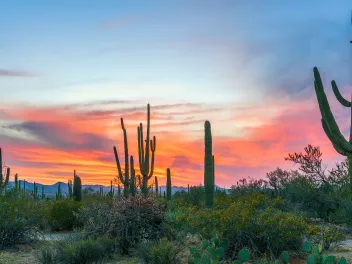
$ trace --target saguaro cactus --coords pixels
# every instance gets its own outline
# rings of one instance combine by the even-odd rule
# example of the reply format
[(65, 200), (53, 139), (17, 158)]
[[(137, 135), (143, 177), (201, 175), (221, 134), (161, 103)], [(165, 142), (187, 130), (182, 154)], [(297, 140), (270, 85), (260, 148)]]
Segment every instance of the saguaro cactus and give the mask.
[(336, 122), (331, 110), (326, 94), (325, 95), (323, 84), (317, 67), (314, 67), (313, 71), (314, 73), (314, 82), (318, 103), (322, 117), (321, 120), (324, 131), (331, 142), (335, 150), (340, 154), (348, 157), (348, 169), (349, 181), (351, 192), (352, 190), (352, 106), (352, 102), (345, 99), (340, 93), (335, 81), (333, 80), (331, 83), (333, 91), (337, 99), (343, 106), (351, 108), (351, 118), (350, 137), (348, 142), (342, 134)]
[(8, 184), (9, 179), (10, 175), (10, 169), (11, 168), (7, 167), (6, 172), (3, 172), (3, 167), (2, 154), (2, 150), (0, 147), (0, 196), (3, 190), (4, 190)]
[(136, 192), (136, 181), (134, 165), (134, 159), (132, 155), (130, 156), (131, 176), (130, 174), (131, 178), (130, 187), (130, 192), (132, 196), (135, 196)]
[[(138, 151), (140, 171), (142, 175), (142, 192), (145, 194), (149, 193), (148, 192), (148, 180), (153, 176), (154, 168), (155, 153), (156, 145), (156, 139), (155, 135), (151, 141), (150, 139), (150, 106), (148, 103), (147, 108), (147, 130), (145, 142), (145, 147), (144, 149), (143, 136), (143, 127), (141, 122), (138, 128)], [(151, 152), (151, 163), (149, 166), (150, 156), (150, 150)]]
[(157, 196), (158, 194), (158, 179), (156, 175), (155, 177), (155, 190)]
[(80, 202), (82, 199), (82, 185), (80, 177), (77, 174), (76, 176), (76, 172), (74, 169), (74, 177), (73, 190), (73, 194), (74, 200)]
[(169, 168), (167, 168), (167, 181), (166, 185), (167, 191), (167, 200), (170, 201), (171, 199), (171, 194), (172, 196), (171, 191), (171, 172)]
[(72, 180), (68, 180), (68, 194), (70, 199), (74, 198), (73, 197), (73, 193), (72, 188), (73, 187)]
[(205, 121), (205, 135), (204, 139), (205, 147), (204, 170), (204, 177), (205, 195), (205, 199), (206, 207), (213, 207), (214, 201), (214, 179), (215, 181), (214, 172), (214, 157), (212, 154), (212, 141), (211, 126), (209, 121)]
[(129, 171), (129, 162), (128, 147), (127, 134), (126, 130), (124, 126), (123, 118), (121, 118), (121, 126), (123, 131), (124, 137), (124, 142), (125, 162), (125, 171), (123, 174), (121, 167), (117, 151), (115, 146), (113, 147), (114, 151), (115, 158), (118, 171), (118, 175), (119, 179), (124, 186), (124, 196), (128, 198), (130, 186)]

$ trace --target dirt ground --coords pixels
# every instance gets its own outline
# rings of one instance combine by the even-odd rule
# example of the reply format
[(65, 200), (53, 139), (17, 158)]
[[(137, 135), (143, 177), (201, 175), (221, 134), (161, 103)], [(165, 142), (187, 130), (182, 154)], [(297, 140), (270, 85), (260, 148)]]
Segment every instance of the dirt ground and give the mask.
[[(35, 257), (36, 252), (37, 248), (35, 246), (23, 245), (19, 245), (15, 248), (10, 250), (0, 251), (0, 264), (38, 264)], [(333, 248), (325, 253), (329, 255), (334, 255), (338, 257), (344, 256), (348, 263), (352, 263), (352, 245), (344, 246), (344, 245)], [(103, 263), (108, 264), (139, 264), (141, 263), (138, 259), (130, 257), (125, 257), (117, 255), (113, 259)], [(290, 264), (304, 264), (306, 263), (304, 259), (294, 257), (290, 257)], [(189, 250), (185, 250), (185, 251), (182, 257), (182, 263), (187, 264), (189, 254)], [(187, 244), (196, 244), (195, 238), (190, 238), (191, 241), (187, 241)]]

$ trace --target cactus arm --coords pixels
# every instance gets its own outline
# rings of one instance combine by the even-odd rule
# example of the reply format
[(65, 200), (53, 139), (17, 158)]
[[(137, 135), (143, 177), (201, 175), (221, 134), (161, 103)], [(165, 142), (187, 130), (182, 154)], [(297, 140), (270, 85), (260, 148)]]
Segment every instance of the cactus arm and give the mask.
[(151, 162), (151, 167), (150, 172), (148, 178), (149, 180), (152, 176), (154, 171), (155, 155), (156, 143), (156, 138), (154, 135), (153, 140), (150, 140), (150, 148), (152, 153)]
[(124, 138), (124, 142), (125, 160), (125, 185), (128, 185), (129, 179), (129, 161), (128, 148), (127, 133), (124, 125), (123, 118), (121, 118), (121, 126), (123, 130)]
[(145, 171), (145, 166), (144, 151), (143, 134), (143, 126), (141, 122), (140, 125), (138, 129), (138, 148), (139, 158), (140, 170), (143, 176), (144, 175), (148, 173), (146, 172)]
[(342, 148), (343, 148), (345, 152), (352, 152), (352, 144), (349, 143), (344, 137), (341, 133), (338, 126), (332, 113), (326, 96), (318, 69), (314, 66), (315, 88), (319, 106), (322, 116), (322, 117), (327, 124), (330, 129), (330, 131), (338, 140), (338, 145)]
[(115, 146), (113, 147), (114, 151), (115, 159), (118, 171), (120, 181), (124, 184), (125, 184), (124, 181), (123, 175), (119, 159), (117, 151)]
[(344, 98), (341, 94), (337, 86), (335, 81), (333, 80), (331, 83), (333, 91), (337, 99), (343, 106), (347, 107), (351, 107), (352, 105), (352, 103)]
[(335, 150), (340, 154), (344, 156), (347, 156), (347, 152), (346, 152), (341, 148), (340, 147), (337, 141), (337, 140), (331, 132), (328, 126), (328, 125), (324, 119), (321, 119), (322, 124), (324, 131), (330, 140)]
[(145, 151), (145, 156), (144, 165), (145, 175), (147, 175), (149, 170), (149, 157), (150, 159), (149, 149), (150, 131), (150, 106), (148, 103), (147, 108), (147, 130), (145, 144), (146, 144)]

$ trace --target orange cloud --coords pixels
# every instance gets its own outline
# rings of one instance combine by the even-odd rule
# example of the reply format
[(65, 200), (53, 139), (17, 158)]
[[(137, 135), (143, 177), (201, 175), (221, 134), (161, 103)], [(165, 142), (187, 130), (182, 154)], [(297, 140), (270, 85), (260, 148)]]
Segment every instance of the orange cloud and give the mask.
[[(318, 109), (311, 103), (304, 102), (292, 104), (285, 108), (283, 103), (273, 103), (267, 107), (259, 106), (251, 108), (219, 107), (191, 104), (151, 106), (151, 136), (157, 136), (155, 167), (154, 175), (159, 177), (159, 184), (164, 185), (166, 180), (166, 168), (171, 168), (173, 185), (197, 185), (203, 183), (204, 139), (204, 123), (207, 119), (211, 121), (213, 137), (213, 150), (215, 157), (216, 185), (229, 187), (241, 178), (249, 176), (260, 179), (278, 166), (285, 168), (295, 168), (283, 159), (288, 153), (300, 151), (308, 144), (319, 145), (322, 149), (324, 161), (330, 164), (342, 159), (333, 149), (321, 127)], [(144, 126), (144, 138), (146, 131), (146, 106), (130, 107), (129, 105), (122, 107), (111, 102), (107, 108), (104, 103), (59, 107), (6, 107), (2, 110), (6, 115), (6, 123), (0, 127), (0, 139), (5, 161), (12, 169), (13, 173), (17, 172), (21, 179), (49, 184), (59, 181), (66, 181), (72, 178), (74, 169), (81, 176), (84, 184), (108, 184), (117, 174), (112, 146), (116, 146), (123, 167), (124, 156), (123, 135), (119, 119), (123, 117), (128, 136), (129, 154), (135, 157), (136, 170), (138, 174), (137, 126), (141, 121)]]

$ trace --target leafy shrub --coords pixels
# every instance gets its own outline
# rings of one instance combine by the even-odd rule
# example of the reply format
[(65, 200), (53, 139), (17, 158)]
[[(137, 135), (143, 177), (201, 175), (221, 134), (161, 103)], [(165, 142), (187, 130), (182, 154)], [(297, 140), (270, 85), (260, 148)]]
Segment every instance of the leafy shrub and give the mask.
[(165, 230), (163, 230), (163, 223), (166, 209), (164, 204), (159, 202), (157, 198), (153, 195), (144, 196), (138, 193), (135, 197), (131, 196), (127, 199), (122, 197), (113, 199), (111, 206), (104, 204), (97, 204), (82, 209), (82, 219), (84, 222), (84, 231), (96, 236), (106, 235), (112, 237), (117, 237), (120, 243), (120, 247), (123, 253), (128, 253), (128, 249), (132, 246), (136, 245), (144, 239), (151, 240), (161, 237), (165, 235)]
[(173, 196), (173, 200), (179, 205), (188, 206), (188, 205), (197, 206), (201, 206), (204, 204), (205, 194), (204, 187), (202, 186), (191, 186), (190, 189), (189, 193), (184, 191), (180, 191), (175, 193)]
[(184, 213), (178, 216), (177, 221), (190, 231), (199, 232), (207, 238), (213, 229), (218, 230), (221, 236), (229, 240), (230, 244), (227, 254), (232, 256), (239, 250), (244, 247), (248, 247), (253, 249), (254, 253), (260, 252), (277, 255), (284, 250), (294, 250), (299, 248), (306, 233), (308, 225), (303, 218), (293, 213), (284, 212), (278, 209), (282, 199), (278, 198), (273, 200), (262, 194), (254, 192), (240, 198), (226, 209), (209, 210), (205, 209), (190, 208), (189, 210), (184, 210)]
[(52, 264), (56, 263), (61, 264), (67, 263), (76, 264), (83, 264), (96, 263), (108, 258), (111, 258), (116, 248), (116, 241), (112, 239), (105, 237), (100, 237), (96, 239), (93, 239), (89, 237), (84, 239), (80, 237), (76, 238), (71, 237), (66, 239), (47, 243), (41, 247), (37, 255), (38, 262), (41, 264)]
[(311, 240), (315, 243), (322, 243), (323, 246), (325, 250), (329, 249), (331, 245), (336, 245), (340, 242), (346, 239), (346, 236), (344, 232), (340, 230), (341, 229), (337, 226), (329, 224), (324, 224), (326, 225), (311, 225), (308, 230)]
[(32, 200), (28, 199), (16, 200), (18, 199), (12, 199), (6, 196), (0, 196), (0, 248), (11, 246), (20, 243), (25, 243), (37, 238), (39, 231), (37, 224), (38, 220), (36, 213), (37, 209), (36, 204)]
[(49, 210), (49, 215), (48, 219), (49, 225), (52, 231), (69, 231), (76, 227), (80, 226), (80, 219), (74, 214), (79, 212), (79, 210), (82, 206), (82, 204), (78, 202), (67, 199), (62, 200), (58, 200), (54, 201)]
[(167, 238), (163, 238), (157, 241), (149, 242), (151, 241), (144, 242), (139, 245), (137, 249), (137, 256), (141, 258), (145, 264), (175, 264), (180, 263), (179, 255), (183, 248), (180, 244), (176, 244), (173, 242), (167, 240)]

